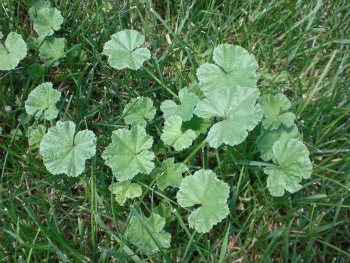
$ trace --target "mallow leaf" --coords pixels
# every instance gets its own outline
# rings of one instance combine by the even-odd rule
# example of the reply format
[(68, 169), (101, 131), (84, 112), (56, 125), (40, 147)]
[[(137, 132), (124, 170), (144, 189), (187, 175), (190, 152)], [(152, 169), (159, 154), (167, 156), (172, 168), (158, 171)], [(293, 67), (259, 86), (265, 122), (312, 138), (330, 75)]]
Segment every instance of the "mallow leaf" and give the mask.
[(189, 129), (184, 132), (183, 133), (181, 129), (182, 121), (181, 117), (177, 116), (172, 116), (168, 118), (165, 121), (163, 132), (161, 135), (161, 138), (166, 145), (171, 145), (175, 150), (179, 151), (187, 148), (192, 145), (193, 140), (197, 137), (195, 132), (193, 130)]
[(125, 181), (132, 178), (139, 173), (150, 174), (154, 167), (153, 160), (155, 156), (153, 152), (149, 150), (152, 146), (153, 142), (153, 138), (151, 136), (147, 135), (145, 129), (141, 126), (138, 125), (133, 127), (129, 130), (125, 129), (118, 129), (112, 133), (112, 141), (106, 148), (101, 157), (105, 160), (105, 164), (111, 168), (113, 173), (119, 181)]
[(49, 36), (53, 35), (55, 31), (59, 30), (63, 22), (63, 18), (60, 11), (53, 7), (51, 7), (49, 1), (39, 1), (29, 9), (29, 14), (34, 23), (34, 29), (38, 34), (38, 35), (42, 37)]
[(154, 172), (151, 172), (159, 176), (157, 180), (157, 185), (159, 189), (163, 191), (165, 188), (169, 186), (174, 187), (179, 187), (183, 178), (182, 174), (186, 172), (187, 170), (186, 166), (182, 163), (174, 163), (174, 158), (170, 158), (165, 160), (161, 163), (159, 167), (155, 168)]
[(198, 103), (194, 112), (198, 116), (203, 118), (218, 117), (220, 121), (213, 125), (208, 132), (207, 141), (211, 147), (217, 148), (223, 143), (233, 146), (238, 144), (245, 140), (248, 134), (248, 131), (252, 130), (260, 121), (262, 117), (262, 110), (260, 105), (256, 104), (256, 100), (259, 96), (259, 92), (257, 88), (249, 88), (237, 86), (235, 89), (228, 87), (220, 89), (212, 93), (209, 97), (204, 99)]
[(45, 134), (46, 130), (45, 126), (41, 125), (37, 125), (39, 126), (35, 128), (30, 128), (29, 131), (29, 146), (31, 146), (36, 145), (40, 143), (42, 139)]
[(265, 129), (273, 130), (278, 128), (282, 123), (288, 128), (292, 126), (296, 117), (293, 113), (287, 111), (291, 108), (291, 104), (287, 97), (283, 94), (278, 94), (274, 95), (264, 95), (259, 98), (258, 102), (261, 106), (263, 110), (263, 117), (262, 124)]
[(125, 30), (116, 33), (112, 35), (111, 40), (104, 44), (103, 54), (108, 56), (108, 61), (110, 65), (114, 68), (118, 69), (129, 68), (135, 70), (139, 69), (146, 60), (150, 59), (151, 55), (148, 49), (140, 46), (144, 44), (145, 40), (144, 36), (138, 32), (134, 30)]
[(20, 35), (14, 32), (10, 32), (12, 33), (9, 33), (3, 46), (0, 42), (0, 70), (10, 70), (16, 68), (20, 61), (21, 60), (26, 56), (27, 52), (27, 46), (25, 42)]
[(297, 128), (295, 124), (294, 124), (289, 128), (285, 127), (284, 125), (280, 125), (277, 129), (268, 131), (262, 129), (260, 136), (257, 138), (258, 144), (257, 146), (260, 152), (260, 156), (264, 161), (268, 161), (273, 159), (274, 158), (273, 147), (274, 143), (278, 141), (282, 143), (283, 144), (287, 143), (289, 140), (293, 138), (298, 140), (302, 140), (302, 137)]
[(33, 90), (30, 93), (25, 103), (25, 111), (30, 115), (34, 115), (36, 119), (42, 116), (47, 120), (51, 120), (56, 118), (58, 114), (58, 110), (55, 104), (59, 101), (61, 94), (60, 92), (52, 88), (52, 82), (45, 82), (38, 86)]
[(109, 190), (115, 195), (115, 199), (119, 204), (124, 205), (125, 201), (128, 199), (132, 199), (138, 197), (142, 195), (142, 190), (140, 185), (136, 183), (132, 183), (130, 179), (126, 181), (118, 182), (114, 183), (109, 186)]
[(241, 47), (227, 44), (221, 44), (214, 49), (213, 59), (216, 64), (205, 64), (200, 66), (197, 71), (197, 76), (200, 82), (202, 92), (207, 96), (216, 90), (228, 87), (233, 89), (237, 86), (255, 88), (257, 84), (257, 79), (255, 71), (258, 69), (258, 65), (254, 56), (248, 53), (248, 51)]
[(179, 95), (180, 105), (177, 105), (174, 101), (170, 100), (166, 100), (162, 102), (160, 108), (163, 113), (163, 117), (166, 119), (171, 116), (179, 116), (181, 117), (183, 121), (188, 121), (192, 118), (193, 114), (194, 107), (195, 107), (199, 100), (199, 99), (193, 92), (189, 92), (187, 88), (184, 88), (179, 91)]
[(132, 101), (126, 105), (123, 111), (123, 114), (125, 114), (124, 119), (125, 123), (131, 125), (139, 125), (145, 128), (147, 123), (146, 120), (150, 120), (154, 118), (156, 111), (155, 107), (153, 105), (153, 101), (149, 98), (144, 97), (142, 98), (136, 98), (132, 99)]
[(76, 133), (76, 125), (70, 121), (63, 121), (65, 122), (58, 121), (56, 126), (49, 128), (48, 132), (42, 138), (39, 148), (39, 153), (43, 158), (44, 164), (49, 172), (53, 174), (59, 174), (64, 173), (70, 176), (76, 177), (84, 171), (85, 165), (85, 160), (89, 159), (95, 155), (96, 149), (96, 143), (95, 145), (96, 138), (93, 132), (89, 130), (80, 131)]
[(306, 179), (310, 177), (312, 172), (312, 166), (311, 162), (309, 158), (309, 153), (305, 145), (301, 141), (294, 139), (290, 139), (287, 143), (283, 143), (279, 141), (275, 142), (273, 146), (274, 160), (275, 166), (269, 167), (264, 168), (264, 172), (268, 175), (267, 184), (269, 190), (272, 196), (282, 196), (286, 190), (291, 193), (297, 192), (302, 187), (299, 183), (301, 182), (302, 178)]
[(192, 175), (184, 178), (181, 183), (180, 188), (177, 194), (177, 199), (180, 206), (185, 208), (198, 205), (200, 206), (191, 213), (188, 219), (190, 227), (195, 229), (198, 233), (206, 233), (210, 231), (212, 227), (224, 219), (229, 213), (229, 209), (226, 203), (229, 196), (229, 186), (224, 182), (218, 179), (215, 173), (210, 170), (199, 170)]
[(45, 41), (41, 46), (39, 49), (40, 55), (40, 56), (44, 61), (44, 65), (47, 67), (51, 66), (54, 67), (58, 66), (59, 62), (58, 60), (61, 58), (65, 57), (65, 53), (66, 41), (64, 38), (55, 38), (51, 37), (46, 40)]
[[(143, 252), (148, 254), (153, 253), (159, 250), (157, 243), (163, 248), (169, 248), (171, 240), (171, 234), (163, 230), (166, 222), (164, 218), (154, 212), (149, 218), (142, 216), (142, 222), (136, 216), (132, 216), (130, 220), (129, 225), (126, 232), (126, 238), (140, 248)], [(157, 244), (154, 240), (156, 238)]]

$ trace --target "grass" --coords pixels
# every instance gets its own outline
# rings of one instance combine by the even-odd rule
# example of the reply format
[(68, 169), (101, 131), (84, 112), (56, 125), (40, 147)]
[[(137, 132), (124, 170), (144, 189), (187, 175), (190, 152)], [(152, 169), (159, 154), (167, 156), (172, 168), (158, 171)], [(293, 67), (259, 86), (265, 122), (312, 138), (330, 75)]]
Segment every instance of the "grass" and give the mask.
[[(350, 4), (346, 1), (207, 1), (111, 1), (111, 8), (97, 0), (51, 1), (61, 12), (66, 21), (55, 36), (66, 37), (69, 50), (57, 68), (44, 68), (37, 53), (32, 50), (17, 69), (0, 73), (0, 125), (2, 129), (0, 140), (0, 258), (5, 262), (126, 262), (133, 261), (156, 262), (346, 262), (350, 260), (349, 200), (350, 138), (350, 73), (349, 66)], [(138, 95), (150, 97), (158, 108), (163, 100), (174, 97), (178, 90), (196, 80), (195, 71), (202, 63), (211, 62), (212, 52), (215, 46), (222, 43), (241, 45), (255, 55), (259, 64), (259, 87), (262, 94), (284, 92), (293, 103), (293, 110), (298, 116), (297, 122), (309, 151), (314, 169), (311, 179), (305, 181), (302, 191), (279, 198), (271, 198), (266, 187), (266, 177), (259, 168), (235, 164), (237, 155), (233, 149), (214, 152), (205, 145), (191, 158), (187, 158), (190, 151), (176, 156), (179, 161), (184, 160), (192, 167), (212, 168), (232, 186), (229, 203), (231, 214), (208, 234), (200, 234), (187, 227), (187, 212), (178, 208), (171, 193), (166, 196), (152, 189), (154, 182), (143, 180), (145, 195), (131, 208), (118, 206), (108, 190), (112, 173), (103, 163), (99, 153), (89, 163), (88, 172), (80, 178), (49, 175), (35, 149), (29, 149), (25, 134), (30, 123), (24, 112), (24, 102), (33, 88), (45, 81), (50, 81), (64, 94), (60, 106), (60, 118), (74, 121), (80, 129), (90, 128), (98, 137), (98, 149), (103, 150), (108, 142), (111, 131), (124, 126), (120, 116), (125, 104)], [(134, 245), (125, 240), (124, 233), (131, 215), (156, 209), (161, 200), (177, 209), (168, 216), (177, 220), (168, 223), (167, 228), (172, 235), (171, 248), (152, 255), (141, 255)], [(117, 31), (130, 28), (143, 33), (153, 56), (139, 71), (110, 69), (101, 53), (104, 43)], [(15, 1), (5, 0), (0, 3), (0, 30), (5, 36), (11, 31), (16, 31), (26, 38), (35, 34), (27, 12), (34, 0)], [(149, 129), (154, 131), (161, 128), (161, 119), (156, 119)], [(247, 151), (250, 156), (259, 156), (256, 152)], [(11, 111), (5, 110), (5, 106), (11, 106)]]

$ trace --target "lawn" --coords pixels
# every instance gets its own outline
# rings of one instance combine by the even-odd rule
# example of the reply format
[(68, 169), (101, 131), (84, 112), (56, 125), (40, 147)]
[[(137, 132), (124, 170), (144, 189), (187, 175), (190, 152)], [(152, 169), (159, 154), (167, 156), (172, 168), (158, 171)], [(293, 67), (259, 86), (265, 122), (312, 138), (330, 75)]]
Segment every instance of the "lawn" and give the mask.
[[(14, 68), (0, 71), (0, 259), (4, 262), (281, 262), (350, 262), (350, 120), (350, 2), (345, 0), (325, 1), (248, 1), (122, 0), (80, 0), (74, 1), (52, 0), (45, 2), (51, 18), (42, 22), (35, 21), (34, 0), (0, 0), (0, 44), (4, 45), (7, 36), (13, 31), (24, 39), (27, 51)], [(272, 188), (272, 170), (278, 166), (278, 153), (270, 162), (261, 157), (260, 142), (272, 132), (274, 123), (261, 123), (263, 98), (283, 93), (285, 100), (278, 108), (286, 107), (299, 139), (277, 140), (272, 147), (282, 155), (290, 149), (296, 149), (290, 159), (312, 161), (311, 177), (298, 174), (292, 177), (301, 184), (288, 185), (278, 195)], [(227, 93), (206, 93), (204, 83), (209, 75), (203, 74), (205, 67), (215, 67), (220, 47), (234, 48), (257, 66), (244, 75), (253, 77), (253, 87), (241, 88), (236, 92), (222, 86), (223, 80), (217, 77), (212, 86)], [(219, 107), (238, 93), (250, 98), (229, 114), (244, 111), (250, 122), (257, 119), (241, 140), (225, 139), (220, 141), (211, 128), (233, 116), (210, 115), (205, 111), (208, 105)], [(144, 59), (134, 68), (118, 58), (113, 66), (105, 45), (116, 32), (127, 32), (139, 37)], [(69, 160), (84, 159), (73, 169), (68, 169), (70, 161), (48, 163), (60, 150), (49, 148), (59, 130), (71, 129), (72, 147), (78, 153), (70, 155)], [(50, 100), (57, 95), (57, 101), (45, 119), (49, 105), (43, 107), (41, 116), (28, 112), (29, 100), (39, 100), (44, 92), (32, 93), (42, 83), (52, 83)], [(170, 113), (165, 106), (181, 103), (192, 108), (189, 116), (179, 117), (180, 107)], [(193, 210), (208, 207), (205, 218), (199, 217), (193, 221)], [(136, 126), (133, 112), (141, 103), (142, 115)], [(177, 177), (167, 181), (161, 179), (170, 169)], [(36, 140), (31, 132), (40, 125), (42, 135)], [(64, 136), (55, 139), (58, 146), (66, 144)], [(123, 187), (122, 199), (116, 195), (117, 187)], [(7, 59), (0, 54), (0, 67), (7, 63)], [(43, 33), (40, 23), (45, 27), (48, 23), (50, 33)], [(195, 199), (203, 195), (197, 203), (189, 204), (189, 197)], [(0, 46), (0, 50), (11, 50), (10, 46)], [(50, 99), (46, 96), (40, 103), (44, 104)], [(132, 155), (143, 161), (135, 163)], [(226, 59), (227, 66), (236, 62)], [(180, 136), (176, 143), (173, 136)], [(248, 89), (256, 93), (246, 94)]]

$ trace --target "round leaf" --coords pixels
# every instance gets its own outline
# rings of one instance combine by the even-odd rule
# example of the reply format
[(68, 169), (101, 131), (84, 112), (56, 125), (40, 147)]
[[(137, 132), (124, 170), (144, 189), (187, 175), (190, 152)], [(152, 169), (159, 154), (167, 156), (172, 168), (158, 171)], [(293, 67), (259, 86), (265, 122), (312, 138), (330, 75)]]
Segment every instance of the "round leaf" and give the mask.
[(51, 120), (57, 117), (58, 111), (55, 105), (59, 100), (62, 93), (52, 88), (52, 82), (45, 82), (38, 86), (29, 94), (28, 98), (25, 103), (25, 109), (28, 114), (33, 115), (37, 118), (43, 116), (46, 120)]
[(131, 179), (126, 181), (114, 183), (109, 186), (109, 190), (115, 195), (115, 198), (118, 203), (122, 205), (125, 203), (126, 199), (130, 199), (138, 197), (142, 195), (142, 190), (140, 185), (136, 183), (131, 183)]
[(47, 67), (51, 66), (54, 67), (58, 66), (59, 62), (58, 60), (63, 57), (65, 56), (65, 52), (66, 40), (63, 38), (49, 38), (42, 44), (39, 50), (40, 52), (40, 56), (44, 61), (44, 65)]
[(126, 124), (135, 125), (140, 125), (145, 128), (147, 123), (145, 119), (149, 120), (153, 119), (156, 112), (156, 110), (151, 99), (147, 98), (136, 98), (126, 105), (123, 111), (123, 114), (125, 114), (124, 120)]
[(20, 61), (21, 60), (26, 56), (27, 52), (27, 46), (25, 42), (20, 35), (14, 32), (10, 32), (12, 33), (9, 33), (3, 46), (0, 42), (0, 70), (10, 70), (16, 68)]
[(113, 173), (119, 181), (124, 181), (133, 178), (136, 174), (141, 173), (150, 174), (154, 166), (153, 160), (155, 156), (153, 152), (147, 150), (152, 147), (153, 141), (152, 137), (146, 134), (146, 132), (144, 128), (138, 125), (131, 128), (131, 130), (123, 129), (116, 130), (112, 134), (112, 141), (106, 148), (101, 157), (105, 160), (105, 164), (111, 168)]
[(181, 131), (182, 120), (181, 117), (177, 116), (171, 116), (165, 120), (165, 123), (163, 131), (161, 138), (165, 144), (173, 146), (175, 150), (179, 151), (189, 147), (192, 143), (195, 138), (196, 138), (196, 134), (193, 130), (189, 129), (184, 132)]
[(312, 171), (312, 165), (309, 158), (309, 153), (305, 145), (301, 141), (294, 139), (290, 139), (287, 143), (283, 143), (279, 141), (275, 142), (273, 146), (274, 161), (276, 165), (275, 167), (265, 167), (264, 172), (269, 176), (267, 180), (267, 184), (270, 191), (271, 195), (276, 196), (282, 196), (284, 193), (284, 189), (292, 193), (300, 190), (301, 186), (299, 184), (303, 178), (310, 178)]
[(116, 33), (112, 35), (111, 40), (104, 44), (103, 54), (108, 56), (108, 61), (110, 65), (114, 68), (119, 69), (128, 68), (136, 70), (139, 69), (146, 60), (150, 59), (151, 55), (149, 50), (146, 48), (138, 48), (144, 44), (145, 39), (143, 35), (134, 30), (125, 30)]
[(75, 134), (76, 125), (70, 121), (63, 122), (59, 121), (55, 127), (50, 128), (46, 134), (43, 137), (40, 144), (39, 152), (43, 157), (44, 164), (49, 172), (53, 174), (59, 174), (64, 173), (70, 176), (76, 177), (84, 171), (85, 165), (85, 160), (86, 160), (94, 156), (96, 151), (96, 147), (95, 142), (96, 138), (93, 132), (89, 130), (80, 131)]
[(203, 118), (220, 117), (222, 120), (212, 126), (208, 133), (207, 140), (211, 147), (217, 148), (224, 143), (233, 146), (242, 142), (247, 136), (249, 131), (253, 129), (260, 121), (262, 117), (262, 110), (260, 105), (256, 104), (256, 100), (259, 95), (259, 92), (257, 88), (247, 88), (237, 87), (234, 89), (228, 87), (220, 89), (210, 95), (211, 96), (203, 100), (198, 103), (194, 112), (198, 116)]
[(184, 178), (181, 183), (180, 188), (177, 194), (177, 198), (178, 202), (181, 207), (190, 207), (196, 205), (200, 205), (200, 207), (193, 211), (188, 218), (189, 224), (191, 228), (195, 228), (197, 232), (204, 233), (209, 232), (213, 226), (224, 219), (229, 213), (229, 209), (226, 203), (229, 196), (229, 186), (224, 182), (218, 179), (213, 171), (209, 170), (201, 170), (196, 172), (192, 175)]
[(255, 88), (257, 83), (256, 73), (255, 72), (258, 67), (256, 60), (253, 55), (249, 54), (245, 49), (239, 46), (225, 44), (215, 47), (213, 58), (216, 64), (207, 64), (201, 65), (197, 71), (197, 76), (200, 82), (202, 91), (207, 97), (216, 90), (228, 87), (233, 89), (237, 86)]

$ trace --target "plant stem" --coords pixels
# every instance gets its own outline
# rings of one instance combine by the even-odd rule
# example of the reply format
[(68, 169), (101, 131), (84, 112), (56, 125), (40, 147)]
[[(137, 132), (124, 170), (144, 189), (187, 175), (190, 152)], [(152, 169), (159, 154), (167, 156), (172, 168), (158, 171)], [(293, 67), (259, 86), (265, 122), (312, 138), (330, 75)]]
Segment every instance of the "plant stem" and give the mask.
[(183, 162), (185, 165), (198, 151), (199, 150), (208, 142), (205, 140), (204, 140), (188, 155), (188, 156)]

